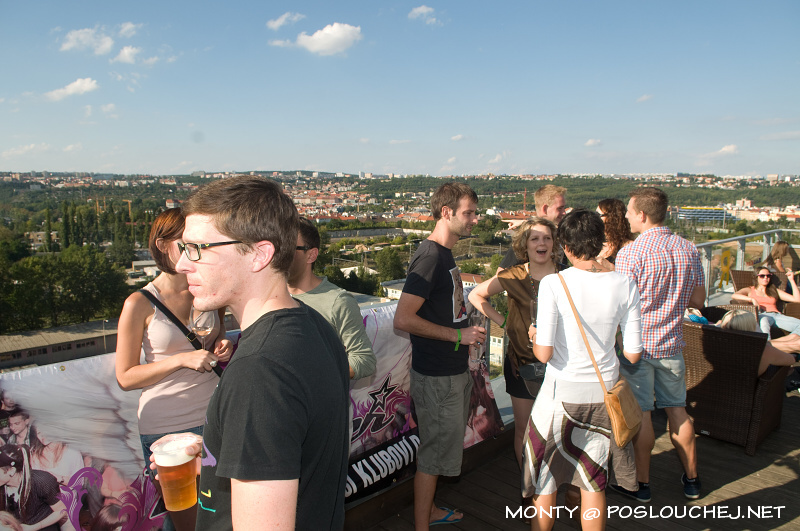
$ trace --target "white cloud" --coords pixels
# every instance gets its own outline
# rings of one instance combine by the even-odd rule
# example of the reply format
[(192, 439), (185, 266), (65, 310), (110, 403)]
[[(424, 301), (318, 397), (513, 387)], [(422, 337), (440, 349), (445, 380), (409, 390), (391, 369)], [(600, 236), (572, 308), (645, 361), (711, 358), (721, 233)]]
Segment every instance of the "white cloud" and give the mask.
[(159, 57), (158, 56), (154, 56), (149, 58), (141, 60), (141, 62), (144, 65), (150, 66), (158, 62), (159, 61)]
[(357, 42), (363, 38), (360, 26), (352, 26), (348, 24), (338, 23), (333, 23), (316, 32), (310, 36), (304, 32), (299, 34), (294, 44), (286, 40), (276, 40), (268, 42), (270, 45), (281, 47), (297, 46), (305, 49), (312, 53), (324, 56), (332, 55), (344, 52)]
[(393, 145), (406, 144), (412, 142), (409, 140), (390, 140), (388, 144)]
[(494, 164), (498, 163), (509, 156), (511, 152), (507, 151), (503, 151), (502, 153), (499, 153), (494, 157), (487, 162), (490, 164)]
[(293, 41), (287, 40), (271, 40), (270, 42), (269, 40), (269, 45), (279, 47), (290, 47), (294, 45)]
[(360, 26), (356, 27), (348, 24), (334, 23), (316, 32), (310, 36), (302, 32), (297, 38), (297, 44), (302, 47), (313, 53), (325, 56), (344, 52), (362, 38)]
[(457, 160), (456, 157), (452, 157), (447, 160), (448, 165), (449, 164), (454, 164), (456, 161)]
[(697, 161), (697, 165), (702, 166), (706, 166), (710, 165), (712, 161), (716, 159), (733, 155), (738, 154), (739, 150), (738, 146), (732, 144), (730, 145), (726, 145), (717, 151), (701, 155), (700, 156)]
[(601, 145), (602, 143), (600, 139), (590, 139), (585, 142), (584, 146), (588, 147), (592, 147)]
[(645, 94), (636, 99), (636, 103), (642, 103), (647, 101), (653, 98), (653, 96), (649, 94)]
[(83, 108), (85, 109), (85, 113), (84, 113), (86, 118), (91, 117), (92, 113), (92, 105), (87, 105)]
[(86, 27), (85, 29), (73, 30), (68, 33), (60, 49), (62, 51), (92, 49), (96, 55), (104, 55), (111, 52), (114, 42), (110, 36), (106, 35), (98, 28), (91, 29)]
[(433, 25), (437, 24), (438, 22), (434, 15), (434, 9), (428, 6), (422, 5), (412, 9), (409, 13), (408, 18), (413, 20), (416, 19), (420, 19), (426, 23), (426, 24)]
[(101, 109), (104, 114), (109, 118), (118, 118), (117, 114), (116, 113), (116, 108), (115, 104), (111, 103), (110, 104), (106, 104), (101, 106)]
[(135, 24), (131, 22), (125, 22), (120, 25), (119, 36), (121, 37), (128, 38), (133, 37), (142, 26), (142, 24)]
[(8, 159), (32, 153), (37, 153), (47, 151), (51, 148), (47, 143), (42, 143), (40, 144), (30, 144), (9, 149), (0, 154), (3, 158)]
[(363, 138), (359, 139), (359, 142), (363, 144), (368, 144), (370, 143), (370, 139), (368, 138)]
[(282, 15), (276, 19), (269, 20), (265, 25), (270, 29), (276, 31), (286, 24), (290, 23), (294, 23), (305, 18), (304, 14), (287, 12)]
[(110, 61), (111, 63), (118, 62), (130, 64), (134, 64), (136, 59), (136, 55), (141, 52), (141, 48), (136, 47), (132, 46), (126, 46), (121, 49), (119, 53), (115, 58)]
[(452, 141), (457, 142), (462, 140), (465, 138), (463, 134), (458, 134), (451, 137), (451, 139)]
[(791, 140), (800, 139), (800, 131), (787, 131), (785, 132), (775, 133), (761, 136), (760, 138), (761, 140), (770, 141)]
[(46, 93), (45, 96), (52, 101), (59, 101), (71, 95), (78, 95), (93, 91), (99, 88), (97, 81), (90, 78), (81, 78), (62, 88)]
[(72, 144), (65, 147), (64, 147), (62, 151), (67, 152), (78, 151), (82, 150), (82, 144), (78, 143), (76, 144)]

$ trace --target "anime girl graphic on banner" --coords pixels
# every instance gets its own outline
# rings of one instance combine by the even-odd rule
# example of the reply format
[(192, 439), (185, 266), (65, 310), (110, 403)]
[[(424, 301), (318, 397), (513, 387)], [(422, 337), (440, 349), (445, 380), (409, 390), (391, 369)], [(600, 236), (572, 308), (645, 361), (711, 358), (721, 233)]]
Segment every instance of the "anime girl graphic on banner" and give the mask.
[[(0, 498), (7, 502), (3, 508), (22, 524), (64, 531), (99, 528), (100, 522), (127, 530), (155, 530), (161, 527), (163, 507), (159, 510), (159, 495), (143, 474), (144, 465), (138, 440), (136, 409), (139, 397), (123, 391), (114, 383), (114, 354), (110, 354), (3, 374), (0, 383), (2, 394), (0, 405), (8, 415), (11, 434), (0, 449), (0, 467), (13, 467), (28, 485), (13, 486), (9, 483), (0, 486)], [(31, 495), (9, 504), (7, 495), (15, 488), (30, 489)]]

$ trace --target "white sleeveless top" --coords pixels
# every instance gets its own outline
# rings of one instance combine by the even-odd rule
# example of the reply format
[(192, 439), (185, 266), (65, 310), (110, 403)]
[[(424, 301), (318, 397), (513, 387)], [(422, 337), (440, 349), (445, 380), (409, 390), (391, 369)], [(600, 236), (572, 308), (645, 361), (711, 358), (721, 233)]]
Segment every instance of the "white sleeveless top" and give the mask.
[[(192, 369), (182, 368), (170, 374), (156, 384), (143, 388), (138, 408), (139, 434), (148, 435), (177, 432), (190, 428), (204, 425), (207, 405), (220, 377), (213, 372), (202, 373)], [(144, 332), (142, 348), (146, 363), (153, 363), (184, 352), (196, 350), (181, 332), (158, 308), (154, 308), (155, 313), (150, 323)], [(207, 350), (213, 350), (210, 338), (216, 338), (220, 329), (218, 315), (214, 312), (214, 330), (207, 337)], [(163, 300), (154, 285), (150, 283), (142, 288), (155, 295), (163, 304)]]

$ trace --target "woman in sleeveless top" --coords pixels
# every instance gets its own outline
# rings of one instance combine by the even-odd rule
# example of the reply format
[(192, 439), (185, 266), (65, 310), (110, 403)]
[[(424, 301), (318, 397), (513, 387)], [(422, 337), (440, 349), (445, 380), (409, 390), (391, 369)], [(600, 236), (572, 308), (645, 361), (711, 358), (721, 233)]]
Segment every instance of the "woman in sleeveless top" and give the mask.
[(792, 288), (792, 294), (777, 288), (771, 283), (773, 275), (769, 269), (763, 267), (758, 269), (754, 274), (753, 286), (743, 288), (732, 295), (732, 301), (741, 301), (759, 307), (759, 326), (762, 332), (770, 334), (770, 327), (775, 326), (789, 333), (789, 339), (800, 339), (800, 320), (780, 313), (777, 307), (778, 301), (791, 302), (800, 302), (800, 296), (792, 270), (787, 269), (786, 273), (789, 284)]
[[(231, 342), (225, 338), (224, 320), (224, 308), (214, 313), (215, 319), (214, 328), (206, 338), (206, 349), (196, 350), (179, 328), (173, 323), (141, 293), (135, 291), (125, 302), (119, 321), (116, 360), (116, 379), (123, 390), (142, 389), (138, 412), (140, 435), (145, 464), (149, 464), (150, 444), (166, 434), (190, 431), (201, 435), (208, 403), (218, 381), (213, 369), (218, 363), (228, 361), (232, 352)], [(155, 296), (179, 319), (191, 330), (190, 313), (193, 297), (189, 291), (186, 276), (175, 271), (174, 267), (180, 257), (178, 245), (184, 228), (184, 218), (179, 208), (167, 210), (156, 217), (151, 228), (149, 247), (154, 259), (162, 273), (144, 288)], [(176, 529), (195, 529), (196, 507), (177, 513), (171, 513), (165, 524), (164, 530), (174, 524)], [(146, 363), (140, 365), (140, 357), (143, 350)]]
[[(534, 217), (519, 226), (513, 236), (512, 247), (518, 259), (526, 262), (501, 271), (495, 277), (480, 284), (470, 292), (469, 299), (473, 306), (498, 325), (505, 326), (509, 340), (504, 361), (504, 371), (507, 391), (511, 398), (515, 422), (515, 453), (520, 466), (523, 438), (534, 399), (520, 374), (520, 367), (531, 364), (535, 361), (528, 339), (528, 328), (531, 323), (531, 301), (535, 300), (540, 280), (545, 276), (557, 272), (553, 251), (556, 226), (550, 221), (540, 217)], [(508, 314), (507, 319), (492, 307), (489, 298), (504, 291), (508, 294)]]

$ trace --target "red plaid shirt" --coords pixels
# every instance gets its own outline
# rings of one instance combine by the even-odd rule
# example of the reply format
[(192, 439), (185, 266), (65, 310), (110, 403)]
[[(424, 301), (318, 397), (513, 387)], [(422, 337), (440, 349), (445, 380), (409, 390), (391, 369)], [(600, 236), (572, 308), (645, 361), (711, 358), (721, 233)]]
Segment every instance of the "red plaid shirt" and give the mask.
[(681, 353), (685, 343), (682, 336), (682, 320), (694, 288), (703, 285), (705, 281), (698, 251), (694, 244), (672, 233), (669, 228), (661, 226), (646, 230), (632, 243), (622, 248), (617, 255), (615, 263), (616, 271), (629, 277), (637, 283), (641, 299), (641, 310), (643, 359), (670, 357)]

